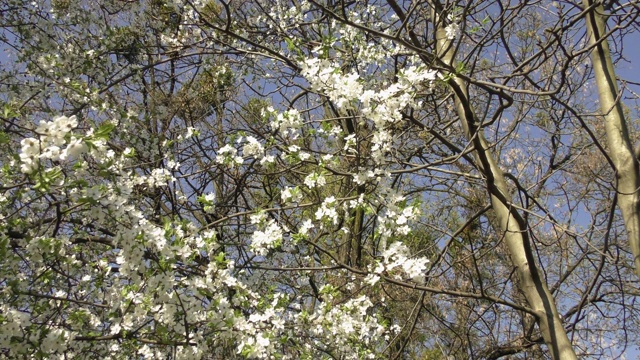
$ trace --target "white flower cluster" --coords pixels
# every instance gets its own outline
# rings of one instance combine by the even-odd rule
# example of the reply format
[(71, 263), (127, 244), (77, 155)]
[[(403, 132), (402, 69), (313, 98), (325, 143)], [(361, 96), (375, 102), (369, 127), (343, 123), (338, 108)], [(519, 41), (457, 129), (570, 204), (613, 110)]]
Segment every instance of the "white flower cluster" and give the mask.
[(12, 337), (18, 338), (22, 337), (23, 331), (31, 325), (30, 317), (29, 313), (16, 310), (3, 305), (1, 309), (4, 318), (0, 322), (0, 347), (5, 348), (11, 348)]
[(241, 334), (238, 346), (238, 353), (250, 358), (272, 358), (271, 354), (277, 352), (277, 341), (274, 341), (275, 335), (285, 330), (285, 315), (283, 311), (282, 303), (286, 303), (287, 296), (281, 293), (275, 293), (269, 307), (262, 311), (258, 311), (252, 314), (244, 321), (239, 321), (236, 325)]
[(296, 139), (299, 135), (299, 131), (298, 131), (303, 124), (302, 118), (299, 112), (295, 109), (291, 109), (281, 113), (277, 113), (273, 107), (268, 107), (265, 112), (265, 114), (271, 114), (275, 115), (275, 119), (271, 123), (272, 128), (278, 130), (282, 136), (293, 139)]
[[(379, 274), (384, 271), (391, 272), (395, 269), (400, 269), (402, 273), (393, 273), (394, 277), (401, 279), (403, 274), (410, 280), (420, 283), (424, 283), (425, 279), (425, 271), (429, 262), (429, 260), (423, 257), (419, 258), (411, 258), (410, 256), (408, 247), (400, 242), (394, 242), (382, 253), (383, 261), (377, 265), (377, 267), (374, 271), (374, 273)], [(376, 278), (374, 274), (374, 278), (368, 280), (370, 283), (374, 283)]]
[(445, 27), (445, 32), (446, 36), (449, 40), (453, 40), (457, 38), (460, 34), (460, 29), (459, 24), (455, 23), (451, 23)]
[(216, 158), (216, 162), (220, 164), (226, 164), (232, 166), (235, 164), (241, 164), (245, 161), (242, 157), (237, 155), (237, 150), (231, 145), (228, 144), (223, 147), (219, 149)]
[(300, 187), (286, 187), (282, 190), (281, 194), (281, 198), (283, 203), (297, 203), (302, 200), (303, 196), (302, 191), (298, 188)]
[(287, 148), (289, 155), (297, 156), (300, 160), (305, 161), (307, 160), (312, 156), (308, 153), (300, 150), (302, 149), (297, 145), (292, 145)]
[(248, 136), (242, 150), (243, 155), (247, 157), (254, 157), (257, 159), (261, 159), (264, 155), (264, 149), (262, 145), (256, 138), (252, 136)]
[[(266, 155), (264, 146), (253, 136), (247, 136), (244, 144), (242, 148), (242, 154), (245, 158), (252, 157), (259, 160), (261, 165), (275, 162), (275, 155)], [(238, 141), (242, 143), (242, 138)], [(236, 162), (240, 160), (237, 158)]]
[(259, 230), (254, 232), (252, 236), (251, 247), (252, 251), (259, 255), (263, 256), (267, 254), (269, 250), (275, 248), (282, 242), (283, 232), (282, 228), (273, 220), (269, 220), (265, 227), (263, 231)]
[(182, 134), (178, 135), (177, 140), (180, 141), (188, 139), (199, 134), (199, 131), (193, 127), (188, 126), (185, 134)]
[(298, 24), (303, 21), (305, 12), (306, 12), (311, 8), (311, 4), (306, 0), (295, 2), (296, 6), (291, 6), (288, 1), (276, 1), (270, 3), (270, 7), (269, 20), (270, 18), (269, 27), (271, 28), (276, 27), (279, 29), (285, 29), (299, 26)]
[(321, 173), (313, 172), (306, 176), (304, 180), (304, 184), (311, 189), (317, 186), (317, 187), (321, 187), (325, 185), (326, 185), (326, 180), (325, 176)]
[(338, 214), (336, 210), (336, 200), (334, 196), (331, 196), (326, 198), (318, 209), (315, 214), (317, 220), (324, 220), (326, 219), (331, 220), (335, 226), (338, 222)]
[[(83, 140), (72, 136), (67, 140), (67, 135), (79, 125), (75, 116), (68, 117), (64, 116), (59, 116), (50, 121), (41, 121), (39, 125), (36, 129), (39, 139), (35, 138), (26, 138), (21, 141), (21, 151), (20, 155), (21, 165), (21, 172), (31, 174), (39, 168), (40, 160), (48, 159), (54, 161), (73, 160), (88, 149)], [(67, 144), (65, 148), (61, 147)]]
[(327, 60), (316, 58), (311, 58), (304, 62), (302, 68), (302, 75), (309, 80), (313, 88), (317, 90), (321, 90), (334, 101), (339, 108), (348, 108), (351, 102), (358, 99), (364, 90), (362, 85), (359, 81), (359, 75), (355, 72), (343, 75), (338, 64), (334, 64)]
[[(311, 332), (320, 338), (327, 338), (336, 351), (345, 354), (340, 358), (351, 359), (376, 358), (371, 354), (365, 355), (354, 350), (354, 344), (368, 345), (382, 337), (385, 331), (384, 327), (378, 322), (376, 316), (370, 316), (369, 312), (373, 305), (369, 299), (365, 295), (349, 300), (340, 306), (332, 306), (330, 300), (323, 302), (318, 306), (316, 311), (310, 316)], [(325, 287), (322, 287), (321, 293), (325, 293)]]
[(387, 129), (392, 125), (402, 120), (402, 110), (413, 103), (414, 97), (418, 89), (429, 88), (438, 75), (436, 71), (413, 66), (409, 67), (398, 74), (398, 81), (392, 84), (383, 84), (384, 88), (379, 91), (369, 89), (365, 90), (360, 81), (357, 73), (342, 74), (339, 64), (324, 59), (310, 58), (302, 63), (302, 74), (309, 82), (314, 90), (324, 93), (339, 107), (352, 107), (357, 101), (361, 106), (360, 111), (365, 118), (373, 121), (375, 128), (372, 138), (371, 156), (374, 161), (379, 164), (384, 162), (384, 156), (392, 150), (393, 134)]
[(405, 107), (411, 105), (413, 101), (414, 93), (416, 89), (430, 87), (432, 83), (437, 77), (437, 71), (426, 69), (419, 67), (412, 66), (406, 68), (398, 74), (398, 81), (390, 85), (379, 91), (369, 90), (364, 91), (359, 97), (363, 106), (362, 113), (374, 122), (377, 128), (382, 129), (389, 123), (396, 123), (402, 119), (401, 112)]
[(213, 213), (215, 210), (215, 194), (213, 193), (208, 193), (201, 198), (201, 201), (204, 206), (203, 210), (207, 213)]
[(347, 135), (344, 139), (344, 145), (343, 150), (347, 153), (357, 154), (358, 152), (357, 148), (354, 148), (357, 144), (356, 134), (349, 134), (351, 135)]
[(47, 354), (60, 353), (64, 352), (67, 347), (67, 339), (69, 334), (65, 330), (54, 328), (50, 329), (46, 329), (49, 331), (45, 337), (41, 342), (40, 346), (42, 351)]
[(454, 40), (458, 37), (459, 37), (461, 32), (460, 29), (458, 16), (454, 14), (449, 14), (447, 19), (451, 22), (445, 27), (445, 34), (448, 40)]
[(391, 194), (385, 199), (386, 207), (385, 211), (382, 214), (378, 215), (378, 220), (380, 224), (379, 232), (382, 238), (385, 239), (394, 235), (407, 235), (411, 230), (408, 223), (419, 215), (419, 208), (412, 206), (401, 206), (401, 203), (404, 201), (405, 197), (398, 194)]

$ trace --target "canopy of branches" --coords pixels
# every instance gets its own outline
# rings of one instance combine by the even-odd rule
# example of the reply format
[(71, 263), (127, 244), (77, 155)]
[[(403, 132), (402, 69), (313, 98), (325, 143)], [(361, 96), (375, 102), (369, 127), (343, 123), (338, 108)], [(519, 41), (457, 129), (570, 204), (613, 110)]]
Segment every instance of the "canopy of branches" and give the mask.
[(324, 359), (608, 359), (621, 357), (638, 344), (638, 277), (640, 273), (640, 183), (636, 152), (638, 84), (621, 76), (630, 60), (624, 46), (638, 40), (638, 2), (395, 0), (53, 0), (43, 1), (1, 0), (0, 13), (0, 358)]

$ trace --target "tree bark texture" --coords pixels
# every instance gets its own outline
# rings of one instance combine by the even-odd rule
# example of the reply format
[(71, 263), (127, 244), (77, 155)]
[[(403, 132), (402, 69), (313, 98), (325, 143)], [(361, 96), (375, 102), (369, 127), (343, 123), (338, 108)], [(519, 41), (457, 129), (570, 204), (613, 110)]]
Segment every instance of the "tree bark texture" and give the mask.
[[(629, 245), (633, 256), (636, 276), (640, 277), (640, 201), (638, 192), (640, 187), (639, 170), (639, 165), (633, 149), (619, 96), (616, 77), (606, 36), (606, 17), (603, 6), (599, 5), (586, 14), (586, 22), (589, 40), (589, 45), (593, 47), (590, 54), (600, 102), (600, 110), (605, 123), (609, 155), (615, 167), (618, 205), (621, 211), (627, 232)], [(583, 7), (588, 8), (593, 5), (593, 0), (583, 0)]]
[[(478, 120), (471, 106), (466, 81), (458, 77), (454, 77), (448, 82), (454, 93), (456, 110), (467, 138), (474, 148), (474, 156), (486, 180), (487, 189), (491, 199), (492, 207), (499, 222), (509, 254), (517, 273), (521, 289), (524, 294), (529, 305), (536, 314), (538, 325), (553, 360), (571, 360), (577, 358), (556, 307), (555, 300), (550, 292), (545, 279), (541, 277), (537, 267), (531, 246), (527, 222), (511, 203), (511, 196), (504, 176), (496, 161), (479, 125)], [(437, 28), (436, 34), (437, 42), (437, 55), (441, 61), (452, 68), (455, 68), (453, 43), (447, 38), (445, 30), (445, 22), (435, 10), (433, 18)]]

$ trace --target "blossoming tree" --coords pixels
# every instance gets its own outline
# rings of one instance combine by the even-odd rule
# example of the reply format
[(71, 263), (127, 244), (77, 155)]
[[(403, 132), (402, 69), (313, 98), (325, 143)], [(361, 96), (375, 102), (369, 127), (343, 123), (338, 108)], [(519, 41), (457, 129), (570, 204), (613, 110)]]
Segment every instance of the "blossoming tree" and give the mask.
[[(618, 356), (639, 336), (626, 330), (638, 322), (634, 269), (638, 257), (637, 164), (632, 147), (635, 93), (618, 91), (612, 59), (625, 55), (607, 43), (618, 45), (634, 30), (635, 4), (576, 3), (393, 1), (368, 1), (54, 0), (43, 2), (6, 1), (2, 5), (1, 133), (0, 234), (0, 353), (7, 358), (158, 358), (213, 359), (252, 358), (296, 359), (427, 358), (610, 358)], [(600, 92), (600, 109), (593, 106), (595, 92)]]

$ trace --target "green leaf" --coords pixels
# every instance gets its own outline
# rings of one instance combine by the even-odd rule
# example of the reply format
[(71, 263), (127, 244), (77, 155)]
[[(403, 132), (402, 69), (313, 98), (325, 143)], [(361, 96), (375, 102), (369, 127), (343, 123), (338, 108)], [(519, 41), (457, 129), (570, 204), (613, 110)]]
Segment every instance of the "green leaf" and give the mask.
[(293, 40), (290, 38), (285, 38), (285, 41), (287, 45), (288, 50), (293, 51), (296, 47)]
[(12, 117), (16, 117), (19, 115), (13, 108), (10, 104), (6, 103), (5, 103), (3, 107), (3, 118), (7, 119)]
[(226, 256), (224, 252), (221, 252), (216, 255), (215, 260), (217, 264), (222, 266), (226, 266)]
[(115, 124), (108, 122), (101, 124), (97, 131), (93, 134), (96, 138), (108, 140), (110, 133), (116, 128)]
[(4, 131), (0, 131), (0, 144), (5, 144), (9, 143), (10, 139), (10, 137)]
[(77, 202), (80, 204), (83, 204), (98, 205), (98, 201), (92, 198), (86, 197), (79, 198)]

